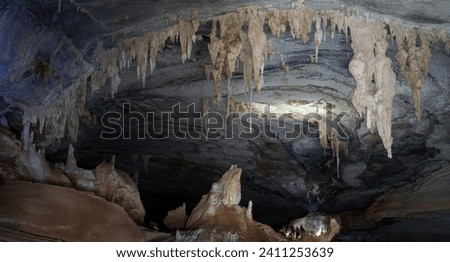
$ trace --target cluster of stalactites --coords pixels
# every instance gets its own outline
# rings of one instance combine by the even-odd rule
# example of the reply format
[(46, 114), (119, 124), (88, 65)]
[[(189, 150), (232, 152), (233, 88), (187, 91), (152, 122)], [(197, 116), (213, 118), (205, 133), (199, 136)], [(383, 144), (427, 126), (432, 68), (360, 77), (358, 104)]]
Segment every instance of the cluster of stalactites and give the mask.
[(352, 38), (352, 47), (354, 55), (349, 65), (349, 70), (356, 82), (356, 88), (352, 100), (354, 106), (361, 116), (365, 117), (367, 128), (372, 132), (378, 131), (389, 158), (393, 157), (391, 149), (393, 139), (391, 135), (391, 128), (392, 108), (393, 98), (395, 94), (396, 76), (391, 66), (391, 59), (386, 56), (387, 46), (388, 48), (387, 33), (384, 23), (367, 21), (366, 19), (353, 17), (355, 18), (348, 19)]
[[(236, 69), (236, 65), (239, 61), (243, 63), (244, 86), (246, 94), (254, 81), (257, 92), (263, 87), (263, 75), (264, 63), (268, 53), (273, 53), (273, 47), (268, 51), (267, 46), (272, 46), (267, 44), (266, 36), (264, 32), (265, 12), (260, 11), (260, 6), (249, 6), (251, 7), (241, 8), (236, 12), (212, 18), (211, 41), (208, 47), (211, 58), (212, 66), (211, 68), (216, 92), (216, 101), (220, 101), (222, 96), (222, 78), (224, 74), (229, 80)], [(205, 71), (208, 78), (210, 73)]]
[(349, 141), (344, 140), (342, 141), (337, 131), (327, 124), (327, 122), (323, 120), (317, 122), (319, 131), (319, 139), (320, 145), (324, 151), (324, 155), (326, 154), (326, 150), (330, 144), (331, 145), (332, 157), (334, 159), (336, 159), (336, 170), (338, 179), (340, 175), (340, 154), (342, 151), (346, 155), (348, 155), (349, 149)]
[(33, 143), (33, 131), (31, 131), (31, 126), (34, 127), (33, 130), (38, 131), (41, 135), (45, 135), (45, 141), (42, 141), (42, 146), (46, 146), (63, 138), (67, 132), (72, 141), (76, 142), (78, 138), (79, 122), (79, 116), (85, 116), (90, 117), (89, 112), (85, 109), (86, 93), (86, 76), (82, 76), (72, 85), (63, 90), (63, 92), (51, 103), (45, 107), (24, 107), (24, 115), (22, 120), (24, 127), (28, 127), (28, 131), (24, 131), (23, 140), (28, 147)]
[(309, 42), (309, 35), (314, 22), (316, 25), (316, 32), (314, 37), (316, 58), (317, 63), (319, 49), (321, 42), (326, 38), (325, 34), (328, 21), (331, 21), (331, 37), (334, 38), (336, 30), (341, 31), (346, 25), (346, 19), (342, 12), (338, 10), (316, 11), (306, 6), (302, 3), (298, 3), (290, 10), (281, 10), (270, 8), (266, 11), (261, 11), (259, 6), (251, 6), (238, 9), (238, 13), (229, 13), (212, 19), (211, 38), (209, 48), (212, 64), (210, 67), (205, 67), (205, 73), (208, 80), (211, 74), (214, 79), (214, 84), (216, 92), (216, 100), (220, 102), (222, 95), (222, 79), (223, 75), (230, 78), (234, 72), (236, 62), (242, 62), (245, 93), (248, 93), (253, 82), (258, 92), (263, 86), (263, 75), (265, 59), (267, 59), (267, 54), (273, 54), (275, 51), (271, 43), (267, 43), (267, 38), (264, 31), (264, 26), (267, 16), (267, 22), (274, 36), (278, 38), (289, 26), (291, 30), (291, 34), (294, 39), (301, 39), (303, 43)]
[[(395, 56), (400, 68), (400, 73), (406, 80), (412, 91), (413, 99), (413, 103), (415, 110), (415, 115), (419, 121), (421, 117), (421, 98), (422, 88), (428, 75), (428, 70), (431, 54), (430, 43), (440, 41), (445, 42), (447, 38), (445, 31), (434, 32), (422, 30), (405, 26), (400, 24), (395, 21), (390, 21), (389, 26), (391, 34), (397, 45), (398, 50), (396, 56)], [(420, 45), (416, 45), (419, 38)]]
[[(108, 78), (111, 82), (111, 94), (113, 98), (117, 92), (121, 81), (119, 74), (120, 70), (131, 67), (132, 62), (136, 62), (137, 68), (137, 77), (140, 78), (144, 87), (148, 69), (149, 66), (151, 75), (156, 67), (156, 59), (158, 52), (162, 51), (168, 39), (172, 42), (180, 41), (181, 49), (181, 59), (183, 63), (188, 59), (191, 59), (191, 54), (193, 45), (196, 39), (196, 32), (200, 24), (196, 12), (193, 12), (192, 19), (188, 21), (180, 17), (177, 25), (166, 28), (162, 31), (149, 33), (143, 36), (126, 39), (120, 42), (116, 47), (106, 51), (99, 46), (96, 51), (96, 60), (97, 70), (91, 75), (92, 89), (94, 92), (107, 83)], [(120, 35), (125, 33), (119, 30)]]
[(207, 65), (205, 67), (205, 72), (208, 78), (212, 74), (214, 80), (214, 84), (216, 92), (216, 101), (220, 101), (222, 94), (222, 77), (224, 74), (230, 79), (235, 70), (237, 57), (239, 56), (243, 45), (241, 37), (241, 33), (242, 21), (237, 13), (230, 13), (225, 15), (212, 19), (212, 25), (210, 37), (210, 43), (208, 46), (212, 64), (211, 66)]

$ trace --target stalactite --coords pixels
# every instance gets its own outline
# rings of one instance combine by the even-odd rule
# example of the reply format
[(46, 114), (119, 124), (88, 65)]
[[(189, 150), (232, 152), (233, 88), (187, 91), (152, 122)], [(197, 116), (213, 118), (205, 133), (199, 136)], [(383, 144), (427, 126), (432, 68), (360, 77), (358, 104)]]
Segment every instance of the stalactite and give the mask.
[(320, 12), (323, 13), (326, 18), (330, 20), (331, 39), (334, 39), (336, 32), (336, 28), (338, 33), (344, 30), (345, 25), (344, 20), (345, 22), (345, 17), (343, 13), (339, 10), (326, 10)]
[(336, 159), (336, 165), (337, 178), (339, 178), (340, 174), (340, 155), (339, 157), (340, 151), (340, 142), (337, 135), (335, 131), (332, 131), (331, 134), (331, 143), (332, 155), (333, 159)]
[(62, 0), (58, 0), (58, 13), (60, 13), (62, 9)]
[[(399, 24), (395, 21), (390, 21), (389, 25), (392, 35), (396, 42), (398, 49), (396, 56), (400, 68), (400, 72), (406, 80), (412, 91), (414, 108), (417, 119), (420, 120), (421, 114), (421, 91), (428, 73), (428, 68), (431, 55), (431, 50), (429, 46), (431, 40), (427, 32), (417, 32), (416, 29), (404, 26)], [(417, 38), (418, 36), (420, 40), (420, 46), (416, 46)]]
[(290, 68), (289, 67), (286, 63), (284, 59), (284, 58), (283, 54), (280, 55), (281, 63), (282, 67), (284, 71), (284, 75), (283, 84), (285, 85), (289, 84), (288, 83), (289, 78), (288, 77), (290, 72)]
[(251, 48), (250, 44), (248, 40), (248, 36), (246, 32), (242, 31), (241, 31), (240, 35), (242, 42), (242, 48), (241, 52), (239, 56), (240, 61), (243, 63), (243, 67), (244, 89), (244, 93), (247, 94), (249, 93), (251, 87), (251, 83), (253, 78), (253, 64)]
[(79, 116), (90, 116), (90, 115), (85, 108), (86, 96), (86, 81), (87, 77), (83, 75), (76, 80), (74, 84), (64, 89), (58, 97), (44, 107), (23, 107), (24, 115), (22, 120), (24, 127), (28, 124), (35, 126), (39, 125), (38, 130), (43, 136), (45, 131), (45, 140), (40, 143), (44, 147), (64, 137), (67, 131), (72, 141), (76, 142), (78, 138), (79, 128)]
[(321, 16), (317, 15), (315, 20), (316, 30), (314, 37), (315, 47), (315, 63), (319, 62), (318, 61), (318, 56), (320, 45), (322, 41), (323, 37), (323, 32), (321, 26)]
[(141, 77), (142, 81), (143, 87), (145, 87), (145, 84), (147, 69), (149, 49), (149, 43), (148, 39), (144, 39), (144, 41), (141, 41), (135, 42), (136, 48), (135, 46), (136, 51), (135, 52), (137, 68), (137, 78)]
[(179, 32), (179, 39), (181, 46), (182, 56), (181, 54), (182, 63), (184, 63), (187, 59), (191, 59), (192, 45), (195, 43), (196, 39), (196, 31), (197, 31), (200, 24), (198, 20), (197, 19), (197, 13), (193, 12), (191, 21), (186, 21), (181, 17), (180, 17), (178, 22)]
[(143, 161), (144, 169), (146, 173), (147, 174), (148, 174), (149, 168), (149, 166), (150, 158), (153, 156), (149, 155), (143, 155), (141, 156)]
[(188, 22), (184, 21), (181, 30), (178, 25), (166, 28), (162, 31), (149, 33), (143, 36), (126, 39), (121, 42), (114, 48), (107, 50), (103, 50), (100, 42), (95, 52), (95, 62), (98, 69), (91, 74), (92, 90), (94, 92), (107, 83), (107, 78), (111, 78), (111, 92), (112, 98), (117, 93), (121, 80), (119, 75), (119, 71), (125, 68), (130, 68), (132, 61), (136, 61), (137, 65), (137, 77), (141, 78), (144, 88), (148, 64), (150, 64), (150, 73), (152, 74), (156, 64), (156, 59), (157, 53), (163, 49), (167, 40), (176, 41), (179, 37), (181, 31), (183, 35), (182, 38), (186, 48), (185, 52), (183, 52), (186, 57), (190, 57), (192, 38), (191, 32), (196, 33), (192, 30), (197, 22), (193, 21)]
[(327, 121), (321, 120), (319, 122), (318, 120), (319, 138), (320, 145), (324, 150), (324, 155), (326, 154), (326, 150), (328, 146), (328, 130), (326, 122)]
[(268, 41), (266, 45), (265, 59), (266, 61), (269, 56), (270, 60), (272, 60), (275, 53), (276, 52), (271, 41)]
[(134, 154), (130, 157), (132, 158), (132, 162), (135, 164), (137, 164), (137, 161), (139, 157), (139, 155), (134, 155)]
[(268, 23), (269, 27), (270, 28), (273, 35), (277, 37), (278, 40), (281, 34), (281, 33), (285, 32), (287, 27), (287, 12), (283, 10), (279, 10), (274, 8), (269, 8), (266, 14), (266, 15), (268, 19)]
[[(210, 36), (211, 40), (208, 46), (213, 68), (213, 75), (216, 94), (216, 100), (218, 103), (221, 99), (222, 95), (221, 83), (223, 73), (230, 79), (235, 69), (236, 60), (241, 50), (242, 44), (240, 30), (242, 23), (241, 19), (237, 13), (230, 13), (217, 18), (213, 18), (211, 35)], [(220, 29), (220, 33), (217, 27), (219, 23)]]
[(320, 11), (322, 22), (322, 26), (323, 34), (322, 39), (323, 37), (323, 41), (326, 41), (326, 34), (328, 22), (329, 18), (328, 17), (323, 10)]
[(288, 20), (291, 30), (291, 34), (294, 39), (301, 39), (305, 45), (309, 40), (309, 34), (311, 30), (312, 23), (316, 16), (316, 11), (304, 5), (304, 2), (293, 5), (293, 9), (288, 11), (288, 15), (287, 16)]
[(253, 72), (253, 78), (257, 92), (261, 90), (263, 86), (263, 82), (264, 60), (266, 49), (266, 36), (264, 30), (265, 12), (259, 11), (260, 7), (258, 6), (250, 6), (239, 10), (239, 15), (244, 22), (247, 27), (248, 31), (248, 41), (250, 44), (252, 56)]
[[(392, 144), (391, 128), (392, 108), (393, 99), (395, 92), (396, 76), (391, 67), (391, 60), (386, 56), (386, 52), (388, 45), (386, 38), (387, 32), (383, 23), (379, 22), (370, 22), (366, 20), (350, 17), (349, 23), (352, 39), (352, 47), (354, 55), (349, 65), (349, 70), (355, 79), (356, 83), (356, 88), (352, 100), (354, 106), (361, 116), (365, 116), (366, 124), (368, 129), (373, 132), (377, 129), (389, 158), (392, 158), (391, 148)], [(376, 91), (372, 91), (373, 79), (375, 82)]]
[(210, 81), (211, 76), (213, 73), (213, 68), (211, 64), (205, 64), (203, 65), (204, 69), (205, 75), (208, 81), (209, 79)]

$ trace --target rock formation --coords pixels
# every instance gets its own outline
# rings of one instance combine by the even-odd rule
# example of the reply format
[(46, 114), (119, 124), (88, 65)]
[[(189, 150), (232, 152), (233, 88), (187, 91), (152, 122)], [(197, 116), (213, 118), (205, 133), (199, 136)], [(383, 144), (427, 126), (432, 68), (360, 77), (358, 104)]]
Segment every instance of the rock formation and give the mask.
[(189, 218), (186, 213), (186, 206), (184, 202), (183, 205), (174, 210), (169, 211), (163, 222), (170, 230), (184, 229), (186, 228), (186, 224)]
[(48, 163), (42, 150), (36, 150), (35, 144), (30, 144), (33, 139), (33, 133), (28, 128), (24, 128), (22, 139), (26, 142), (22, 145), (7, 129), (0, 129), (1, 143), (5, 145), (5, 149), (11, 149), (6, 156), (0, 155), (0, 159), (6, 159), (2, 163), (1, 181), (7, 182), (18, 180), (24, 180), (76, 188), (75, 189), (91, 192), (123, 207), (133, 220), (143, 222), (145, 214), (144, 208), (140, 199), (139, 191), (136, 185), (130, 176), (123, 172), (114, 168), (114, 164), (105, 162), (99, 165), (93, 170), (87, 170), (77, 167), (76, 160), (74, 156), (74, 149), (70, 144), (66, 165), (59, 163), (54, 167)]
[[(354, 51), (354, 56), (349, 65), (349, 69), (356, 82), (356, 87), (352, 101), (355, 108), (361, 116), (365, 117), (367, 128), (373, 132), (377, 129), (389, 158), (393, 158), (391, 148), (393, 139), (391, 133), (392, 103), (395, 93), (396, 76), (391, 67), (391, 60), (386, 55), (388, 44), (386, 37), (387, 32), (384, 28), (384, 24), (380, 23), (375, 23), (364, 20), (354, 18), (350, 18), (349, 23), (352, 39), (352, 47)], [(372, 85), (374, 80), (375, 86)]]
[(20, 181), (16, 181), (0, 186), (0, 240), (5, 241), (144, 241), (144, 235), (141, 230), (120, 206), (106, 201), (102, 198), (93, 195), (87, 192), (78, 191), (71, 188), (45, 184)]
[[(274, 241), (279, 241), (283, 239), (268, 226), (257, 222), (253, 220), (251, 213), (248, 209), (238, 206), (241, 199), (240, 179), (242, 170), (234, 164), (223, 176), (221, 179), (213, 184), (209, 193), (204, 195), (189, 217), (186, 227), (186, 231), (177, 231), (177, 241)], [(251, 209), (251, 203), (248, 208)]]
[(140, 222), (144, 222), (145, 210), (140, 199), (139, 191), (136, 185), (130, 176), (122, 171), (115, 169), (113, 161), (109, 162), (104, 162), (99, 165), (93, 170), (86, 170), (76, 166), (76, 161), (73, 154), (73, 147), (70, 145), (68, 156), (66, 161), (67, 165), (65, 166), (61, 164), (59, 166), (70, 180), (75, 188), (81, 190), (93, 192), (97, 195), (117, 204), (123, 207), (133, 220)]

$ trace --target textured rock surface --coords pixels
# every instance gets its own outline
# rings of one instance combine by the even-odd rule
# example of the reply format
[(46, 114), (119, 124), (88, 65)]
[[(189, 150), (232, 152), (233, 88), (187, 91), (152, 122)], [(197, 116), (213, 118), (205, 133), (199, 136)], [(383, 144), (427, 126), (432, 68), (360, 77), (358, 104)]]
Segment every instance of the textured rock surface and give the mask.
[(101, 198), (85, 192), (80, 192), (73, 189), (51, 185), (19, 181), (0, 186), (0, 239), (6, 241), (47, 241), (51, 240), (58, 241), (144, 241), (144, 235), (140, 229), (122, 208)]
[(370, 220), (380, 221), (382, 219), (393, 219), (398, 218), (407, 219), (410, 217), (436, 213), (450, 213), (450, 197), (448, 193), (448, 189), (450, 184), (450, 166), (447, 165), (440, 169), (419, 179), (413, 183), (393, 190), (385, 194), (376, 200), (372, 206), (366, 211), (365, 216)]

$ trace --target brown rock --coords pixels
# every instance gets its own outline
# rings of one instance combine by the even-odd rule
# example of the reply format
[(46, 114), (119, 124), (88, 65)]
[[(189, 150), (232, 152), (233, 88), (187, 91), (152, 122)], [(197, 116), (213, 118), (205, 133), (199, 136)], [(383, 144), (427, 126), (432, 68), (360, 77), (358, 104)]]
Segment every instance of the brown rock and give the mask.
[(0, 187), (0, 239), (7, 241), (23, 240), (27, 241), (38, 240), (87, 241), (144, 241), (144, 235), (140, 229), (121, 207), (87, 192), (82, 192), (69, 188), (44, 184), (21, 181), (16, 181)]
[(234, 164), (223, 176), (221, 180), (213, 184), (209, 194), (203, 196), (200, 202), (194, 209), (187, 223), (187, 231), (178, 231), (176, 238), (179, 241), (283, 241), (284, 239), (277, 234), (273, 229), (266, 225), (260, 223), (253, 220), (251, 213), (251, 203), (249, 203), (249, 209), (239, 206), (241, 195), (240, 179), (242, 170)]
[(169, 229), (173, 230), (182, 229), (186, 228), (186, 224), (189, 217), (187, 216), (186, 211), (186, 206), (184, 202), (183, 205), (174, 210), (169, 211), (163, 222)]

